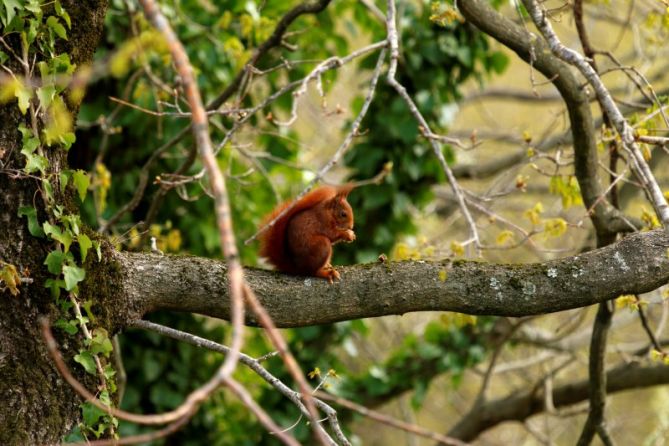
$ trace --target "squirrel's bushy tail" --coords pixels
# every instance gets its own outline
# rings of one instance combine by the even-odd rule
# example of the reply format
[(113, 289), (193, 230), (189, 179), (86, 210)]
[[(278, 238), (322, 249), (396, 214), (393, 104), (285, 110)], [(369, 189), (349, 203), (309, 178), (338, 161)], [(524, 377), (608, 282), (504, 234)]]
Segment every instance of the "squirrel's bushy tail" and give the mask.
[[(336, 188), (329, 186), (322, 186), (310, 192), (295, 203), (295, 205), (276, 221), (274, 225), (265, 231), (260, 237), (261, 246), (260, 249), (260, 255), (267, 258), (278, 270), (289, 273), (296, 273), (296, 267), (293, 261), (293, 256), (289, 249), (287, 241), (287, 227), (293, 216), (305, 210), (312, 208), (320, 203), (331, 199), (337, 195), (338, 191)], [(281, 204), (263, 219), (263, 226), (269, 223), (273, 220), (294, 202), (290, 201)]]

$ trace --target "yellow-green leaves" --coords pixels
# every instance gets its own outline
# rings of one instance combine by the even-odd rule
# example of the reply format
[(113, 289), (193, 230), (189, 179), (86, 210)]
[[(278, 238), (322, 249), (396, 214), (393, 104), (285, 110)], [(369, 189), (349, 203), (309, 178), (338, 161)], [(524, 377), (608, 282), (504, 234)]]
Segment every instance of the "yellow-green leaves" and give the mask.
[(51, 146), (54, 144), (61, 144), (67, 151), (75, 140), (75, 136), (73, 132), (73, 123), (72, 116), (65, 106), (63, 99), (59, 96), (55, 96), (52, 100), (50, 106), (47, 110), (47, 123), (43, 132), (46, 145)]
[(93, 184), (94, 192), (96, 196), (96, 202), (97, 212), (102, 213), (106, 208), (106, 200), (108, 191), (111, 186), (111, 174), (110, 172), (103, 163), (97, 163), (95, 167), (95, 175)]
[(445, 27), (452, 24), (456, 21), (462, 22), (463, 19), (454, 7), (446, 3), (436, 2), (436, 1), (431, 3), (431, 14), (429, 18), (430, 21), (442, 27)]
[(508, 230), (503, 230), (497, 235), (496, 240), (496, 244), (500, 246), (504, 246), (513, 243), (514, 239), (514, 235), (512, 231)]
[(90, 179), (88, 175), (85, 171), (81, 170), (77, 170), (72, 173), (72, 177), (73, 183), (78, 193), (80, 200), (83, 202), (86, 196), (88, 188), (90, 184)]
[(652, 361), (658, 362), (662, 362), (666, 365), (669, 365), (669, 355), (665, 353), (655, 349), (652, 349), (650, 353), (650, 357)]
[(540, 215), (544, 210), (543, 206), (541, 202), (537, 202), (532, 208), (525, 211), (523, 215), (535, 226), (540, 224), (541, 220)]
[(138, 36), (125, 42), (120, 48), (112, 57), (109, 64), (110, 71), (113, 76), (119, 78), (123, 76), (130, 70), (133, 61), (142, 58), (146, 58), (152, 55), (158, 55), (165, 56), (169, 55), (169, 50), (162, 34), (156, 31), (145, 31)]
[(67, 41), (67, 33), (65, 28), (60, 22), (57, 17), (53, 16), (48, 16), (46, 23), (49, 29), (55, 33), (59, 37)]
[(544, 220), (544, 232), (546, 237), (558, 237), (562, 235), (566, 232), (567, 228), (567, 223), (564, 219), (560, 218), (553, 218)]
[(20, 277), (16, 268), (14, 265), (1, 261), (0, 262), (0, 290), (4, 288), (8, 289), (10, 293), (14, 296), (19, 294), (18, 288), (20, 284)]
[(564, 177), (560, 175), (556, 175), (551, 178), (549, 186), (549, 192), (561, 196), (563, 208), (567, 209), (574, 205), (582, 205), (583, 203), (578, 183), (575, 177), (570, 175)]
[(661, 225), (657, 216), (654, 212), (650, 211), (644, 207), (642, 207), (642, 211), (641, 218), (645, 225), (649, 229), (653, 229), (660, 228)]
[(477, 317), (473, 315), (467, 315), (467, 314), (448, 312), (450, 313), (445, 313), (440, 316), (442, 323), (448, 327), (454, 326), (458, 328), (468, 325), (475, 325), (477, 321)]
[(638, 311), (641, 307), (645, 306), (649, 303), (636, 297), (638, 296), (632, 295), (620, 295), (615, 301), (616, 308), (619, 309), (627, 308), (631, 311)]
[(11, 81), (2, 83), (0, 83), (0, 103), (6, 103), (16, 99), (18, 102), (18, 106), (21, 113), (25, 115), (29, 107), (30, 100), (33, 94), (32, 90), (25, 85), (24, 82), (17, 77), (13, 77)]

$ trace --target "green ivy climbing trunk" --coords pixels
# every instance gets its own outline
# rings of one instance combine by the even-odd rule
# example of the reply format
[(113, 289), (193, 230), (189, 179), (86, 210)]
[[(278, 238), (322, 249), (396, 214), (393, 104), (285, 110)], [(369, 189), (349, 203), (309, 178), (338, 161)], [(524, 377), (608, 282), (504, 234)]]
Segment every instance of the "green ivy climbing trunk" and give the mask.
[[(7, 446), (41, 445), (59, 443), (62, 437), (78, 421), (80, 400), (69, 386), (62, 381), (48, 356), (39, 329), (39, 318), (55, 311), (50, 294), (43, 285), (48, 275), (43, 263), (51, 245), (47, 240), (34, 237), (29, 233), (26, 216), (19, 216), (19, 208), (23, 206), (35, 206), (38, 218), (44, 219), (44, 211), (35, 180), (21, 175), (25, 160), (21, 153), (21, 135), (18, 128), (21, 123), (27, 124), (27, 117), (21, 114), (15, 101), (0, 105), (0, 266), (14, 265), (22, 281), (14, 292), (8, 287), (0, 292), (0, 444)], [(71, 60), (78, 66), (90, 63), (102, 32), (107, 0), (74, 1), (64, 0), (62, 4), (72, 17), (72, 27), (67, 40), (58, 50), (70, 53)], [(62, 150), (50, 150), (47, 155), (54, 174), (67, 166), (66, 156)], [(5, 38), (17, 54), (21, 54), (20, 39), (14, 32)], [(6, 63), (14, 72), (21, 73), (23, 69), (13, 60)], [(64, 346), (65, 354), (77, 347), (71, 338), (69, 345)], [(76, 107), (71, 107), (76, 116)]]

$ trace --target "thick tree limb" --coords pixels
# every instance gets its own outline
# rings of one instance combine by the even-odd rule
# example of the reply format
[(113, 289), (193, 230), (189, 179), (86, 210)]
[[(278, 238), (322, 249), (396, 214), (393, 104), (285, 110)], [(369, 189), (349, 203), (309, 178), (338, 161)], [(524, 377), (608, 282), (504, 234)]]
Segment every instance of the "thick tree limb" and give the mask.
[[(419, 311), (454, 311), (471, 314), (522, 316), (550, 313), (599, 303), (624, 294), (645, 293), (669, 282), (669, 235), (657, 230), (631, 235), (612, 245), (577, 256), (541, 263), (518, 265), (485, 263), (469, 261), (423, 261), (360, 265), (341, 268), (342, 281), (332, 285), (316, 278), (294, 277), (248, 267), (245, 276), (278, 327), (294, 327), (329, 323), (338, 321)], [(140, 318), (148, 312), (163, 309), (198, 313), (229, 320), (230, 311), (225, 262), (205, 258), (182, 256), (165, 256), (143, 253), (116, 253), (115, 260), (119, 263), (122, 283), (117, 284), (129, 310), (127, 318)], [(257, 325), (253, 315), (248, 315), (247, 324)], [(445, 281), (440, 280), (441, 271), (448, 273)]]
[[(518, 392), (513, 392), (507, 397), (485, 403), (474, 411), (468, 414), (449, 432), (450, 436), (466, 441), (472, 441), (481, 433), (500, 423), (507, 421), (522, 421), (537, 413), (544, 411), (545, 399), (543, 388), (539, 388)], [(609, 394), (621, 391), (651, 387), (669, 383), (669, 365), (642, 365), (636, 364), (624, 364), (606, 372), (606, 390)], [(585, 379), (577, 382), (565, 384), (554, 388), (552, 394), (554, 406), (559, 408), (575, 404), (588, 399), (590, 386), (589, 379)]]
[(597, 232), (603, 234), (626, 231), (630, 229), (628, 224), (618, 211), (605, 200), (600, 199), (605, 193), (599, 180), (596, 141), (596, 129), (590, 108), (590, 99), (581, 86), (581, 81), (575, 77), (568, 65), (552, 54), (546, 44), (528, 31), (499, 13), (486, 2), (479, 0), (457, 1), (458, 8), (465, 18), (478, 28), (518, 54), (518, 56), (544, 75), (558, 90), (567, 107), (570, 121), (575, 157), (575, 172), (586, 208), (591, 211), (592, 221)]

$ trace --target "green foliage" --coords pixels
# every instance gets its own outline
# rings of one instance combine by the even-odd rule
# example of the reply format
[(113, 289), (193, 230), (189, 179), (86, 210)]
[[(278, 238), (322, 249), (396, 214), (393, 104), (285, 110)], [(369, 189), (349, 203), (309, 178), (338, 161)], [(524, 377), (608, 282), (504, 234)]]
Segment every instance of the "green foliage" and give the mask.
[[(97, 376), (101, 381), (99, 398), (107, 404), (111, 404), (110, 394), (116, 391), (113, 369), (99, 358), (107, 358), (113, 348), (108, 333), (102, 328), (93, 328), (91, 337), (88, 325), (93, 318), (89, 303), (83, 306), (88, 316), (80, 314), (77, 300), (79, 291), (78, 286), (87, 276), (83, 265), (89, 250), (94, 247), (100, 260), (100, 245), (83, 232), (80, 216), (65, 204), (68, 195), (67, 184), (71, 178), (81, 200), (85, 199), (90, 180), (84, 171), (56, 171), (49, 164), (48, 160), (60, 150), (67, 151), (75, 141), (72, 116), (63, 97), (75, 68), (67, 53), (57, 54), (56, 41), (67, 40), (71, 19), (58, 0), (46, 3), (36, 0), (19, 2), (4, 0), (0, 4), (0, 16), (3, 38), (17, 38), (21, 45), (21, 53), (26, 63), (36, 64), (41, 78), (40, 86), (35, 88), (18, 73), (13, 74), (11, 82), (0, 85), (0, 102), (4, 103), (16, 99), (19, 111), (26, 116), (26, 123), (21, 123), (18, 128), (22, 138), (21, 154), (25, 157), (24, 172), (37, 176), (45, 215), (40, 215), (45, 221), (40, 224), (35, 206), (22, 206), (17, 215), (26, 217), (30, 234), (36, 237), (47, 237), (53, 248), (43, 261), (52, 276), (45, 280), (44, 286), (50, 289), (61, 316), (53, 325), (69, 335), (77, 337), (78, 345), (84, 345), (73, 359), (88, 373)], [(82, 408), (84, 423), (78, 427), (86, 438), (93, 434), (96, 438), (112, 435), (118, 421), (85, 404)], [(78, 246), (81, 262), (77, 261), (71, 249), (74, 242)], [(4, 52), (0, 59), (3, 63), (9, 58)], [(56, 14), (43, 19), (45, 11)], [(98, 363), (102, 368), (98, 376)]]
[(18, 216), (20, 217), (25, 216), (28, 221), (28, 228), (31, 235), (37, 237), (43, 237), (45, 234), (41, 226), (38, 221), (36, 210), (33, 206), (23, 206), (19, 208)]
[[(388, 85), (380, 85), (364, 124), (371, 131), (345, 158), (354, 179), (371, 178), (383, 169), (384, 164), (390, 161), (395, 168), (381, 186), (370, 186), (353, 191), (349, 200), (356, 212), (356, 232), (373, 236), (359, 237), (356, 243), (337, 250), (340, 261), (357, 262), (369, 262), (375, 260), (381, 252), (390, 252), (399, 234), (413, 233), (416, 229), (411, 217), (411, 206), (420, 208), (432, 200), (432, 185), (446, 180), (427, 139), (423, 138), (404, 101)], [(460, 97), (459, 85), (473, 77), (482, 83), (484, 73), (503, 71), (506, 65), (506, 56), (499, 52), (491, 50), (486, 39), (469, 24), (456, 20), (442, 26), (430, 22), (431, 9), (409, 3), (404, 9), (404, 15), (399, 21), (404, 24), (401, 37), (404, 59), (400, 61), (397, 78), (411, 96), (435, 133), (445, 132), (455, 110), (450, 104)], [(443, 150), (448, 162), (453, 162), (455, 153), (446, 145)], [(370, 56), (362, 66), (368, 69), (374, 64), (375, 56)], [(380, 39), (385, 35), (385, 29), (378, 28), (374, 37)], [(358, 110), (361, 103), (358, 97), (353, 108)]]
[(429, 323), (421, 336), (410, 335), (404, 338), (402, 345), (390, 355), (384, 363), (374, 365), (365, 373), (360, 376), (345, 376), (341, 383), (335, 387), (337, 391), (348, 398), (369, 403), (380, 403), (406, 391), (413, 390), (412, 403), (415, 407), (420, 406), (433, 378), (444, 373), (448, 373), (454, 386), (459, 384), (465, 370), (484, 360), (487, 345), (486, 336), (492, 328), (492, 318), (478, 318), (475, 325), (458, 326), (453, 324), (436, 321)]

